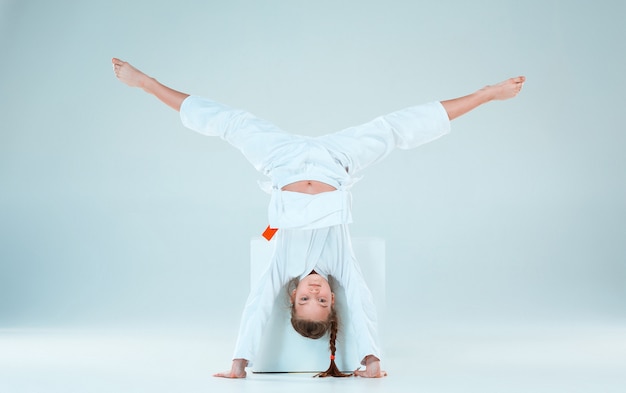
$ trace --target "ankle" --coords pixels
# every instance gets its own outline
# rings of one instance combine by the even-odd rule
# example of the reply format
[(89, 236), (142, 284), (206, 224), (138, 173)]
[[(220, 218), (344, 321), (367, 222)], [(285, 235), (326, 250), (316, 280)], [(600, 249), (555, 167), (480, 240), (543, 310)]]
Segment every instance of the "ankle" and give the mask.
[(488, 85), (474, 93), (481, 105), (482, 104), (487, 103), (496, 99), (496, 92), (493, 90), (497, 87), (493, 85)]

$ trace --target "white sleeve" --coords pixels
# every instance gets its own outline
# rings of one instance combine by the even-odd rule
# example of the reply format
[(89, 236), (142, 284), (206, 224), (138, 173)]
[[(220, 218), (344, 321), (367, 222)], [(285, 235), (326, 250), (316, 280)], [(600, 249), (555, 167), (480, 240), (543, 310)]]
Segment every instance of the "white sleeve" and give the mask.
[(264, 328), (271, 315), (276, 298), (285, 287), (285, 285), (288, 280), (285, 276), (284, 272), (274, 258), (269, 266), (252, 289), (249, 295), (242, 316), (237, 341), (234, 352), (233, 359), (244, 359), (248, 360), (248, 366), (252, 366), (255, 357), (259, 349), (263, 333)]
[(337, 250), (336, 257), (338, 261), (332, 275), (344, 289), (346, 300), (346, 312), (349, 313), (351, 329), (346, 332), (350, 335), (350, 340), (356, 344), (356, 350), (361, 363), (367, 355), (373, 355), (380, 359), (381, 355), (378, 332), (377, 310), (371, 294), (354, 254), (349, 233), (346, 225), (338, 226), (337, 241), (336, 246)]
[(346, 264), (341, 282), (346, 294), (347, 307), (350, 314), (351, 324), (353, 329), (351, 338), (356, 344), (356, 349), (362, 365), (364, 363), (365, 357), (369, 355), (373, 355), (380, 359), (381, 355), (379, 344), (378, 334), (377, 311), (371, 293), (355, 260)]

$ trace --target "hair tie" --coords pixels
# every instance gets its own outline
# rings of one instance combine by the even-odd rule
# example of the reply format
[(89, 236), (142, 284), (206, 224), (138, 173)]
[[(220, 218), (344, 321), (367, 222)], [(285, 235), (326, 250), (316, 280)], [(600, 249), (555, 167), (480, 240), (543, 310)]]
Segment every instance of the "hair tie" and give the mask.
[(335, 360), (335, 355), (331, 355), (330, 358), (331, 360)]

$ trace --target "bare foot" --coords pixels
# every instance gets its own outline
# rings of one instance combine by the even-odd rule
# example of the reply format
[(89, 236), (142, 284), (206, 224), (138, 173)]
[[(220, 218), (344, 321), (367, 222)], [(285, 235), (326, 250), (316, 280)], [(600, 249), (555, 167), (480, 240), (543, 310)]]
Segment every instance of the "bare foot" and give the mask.
[(221, 372), (213, 375), (214, 377), (229, 378), (235, 379), (240, 378), (246, 378), (247, 374), (245, 368), (248, 363), (246, 359), (234, 359), (230, 371)]
[(490, 93), (491, 99), (496, 100), (504, 100), (512, 98), (516, 96), (521, 90), (526, 79), (524, 76), (519, 76), (517, 77), (511, 78), (501, 82), (495, 85), (487, 86), (482, 90)]
[(371, 378), (381, 378), (387, 376), (387, 372), (380, 369), (380, 360), (374, 356), (371, 355), (366, 357), (366, 370), (358, 370), (360, 369), (355, 370), (353, 375), (358, 377)]
[(147, 80), (151, 78), (142, 72), (134, 67), (129, 63), (113, 57), (112, 61), (114, 72), (117, 78), (122, 82), (127, 85), (131, 87), (137, 87), (144, 88)]

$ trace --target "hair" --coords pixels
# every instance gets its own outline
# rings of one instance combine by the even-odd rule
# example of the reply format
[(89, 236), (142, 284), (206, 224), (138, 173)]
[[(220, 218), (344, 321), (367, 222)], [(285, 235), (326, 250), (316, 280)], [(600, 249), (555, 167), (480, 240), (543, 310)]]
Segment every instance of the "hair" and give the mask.
[[(329, 332), (330, 365), (326, 371), (318, 373), (313, 377), (348, 377), (353, 375), (343, 373), (339, 370), (335, 362), (336, 345), (336, 341), (339, 324), (338, 317), (334, 306), (331, 306), (331, 311), (329, 317), (326, 321), (314, 321), (295, 318), (295, 305), (291, 304), (291, 323), (294, 329), (302, 336), (313, 339), (319, 339)], [(290, 282), (289, 287), (293, 285), (297, 286), (298, 281), (295, 279)]]

